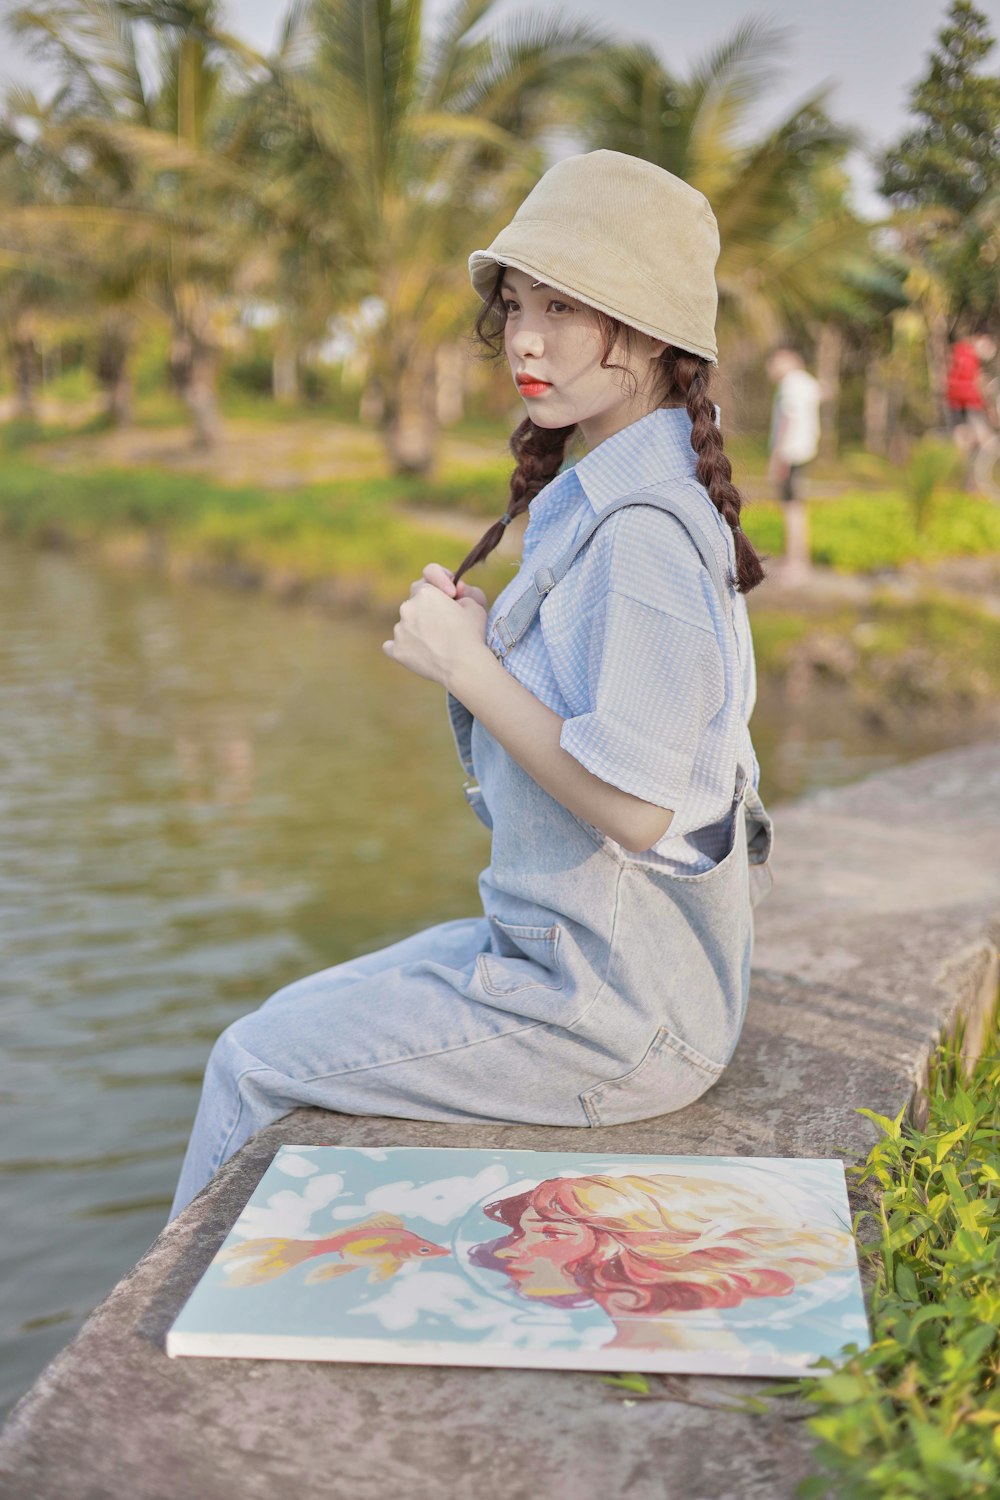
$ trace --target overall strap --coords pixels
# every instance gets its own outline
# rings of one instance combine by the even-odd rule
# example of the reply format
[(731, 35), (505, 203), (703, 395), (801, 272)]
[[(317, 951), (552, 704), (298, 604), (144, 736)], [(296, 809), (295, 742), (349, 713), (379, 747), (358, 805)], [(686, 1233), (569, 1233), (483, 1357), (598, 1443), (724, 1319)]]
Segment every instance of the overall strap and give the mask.
[(667, 512), (682, 524), (708, 570), (720, 599), (726, 619), (732, 621), (732, 587), (724, 579), (717, 555), (704, 528), (694, 520), (689, 509), (670, 498), (647, 490), (620, 497), (592, 517), (586, 528), (553, 568), (545, 567), (535, 572), (531, 583), (505, 614), (494, 621), (495, 640), (490, 644), (494, 654), (502, 659), (522, 637), (532, 622), (546, 595), (564, 575), (602, 522), (618, 510), (631, 505), (651, 505)]

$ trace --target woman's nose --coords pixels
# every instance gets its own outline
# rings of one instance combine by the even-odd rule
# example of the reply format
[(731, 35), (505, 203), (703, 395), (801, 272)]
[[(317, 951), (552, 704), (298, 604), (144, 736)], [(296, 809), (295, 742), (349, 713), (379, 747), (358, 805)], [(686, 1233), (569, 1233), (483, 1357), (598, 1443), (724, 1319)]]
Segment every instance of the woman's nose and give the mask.
[(510, 346), (513, 353), (519, 357), (541, 355), (544, 347), (541, 331), (523, 325), (511, 334)]

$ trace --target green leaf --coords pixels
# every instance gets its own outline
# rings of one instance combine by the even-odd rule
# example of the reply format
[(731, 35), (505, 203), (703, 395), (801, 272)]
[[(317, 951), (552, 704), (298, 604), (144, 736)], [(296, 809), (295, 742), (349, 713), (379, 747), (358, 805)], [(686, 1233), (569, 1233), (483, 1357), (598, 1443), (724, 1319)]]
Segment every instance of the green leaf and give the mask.
[(953, 1146), (967, 1134), (970, 1127), (967, 1121), (956, 1129), (938, 1138), (934, 1144), (935, 1158), (935, 1163), (939, 1166)]
[(868, 1118), (880, 1128), (889, 1139), (898, 1141), (902, 1132), (901, 1122), (906, 1107), (892, 1121), (886, 1116), (865, 1108), (858, 1108), (856, 1112)]
[(625, 1373), (619, 1375), (602, 1377), (602, 1382), (642, 1396), (649, 1396), (651, 1392), (648, 1380), (645, 1375), (638, 1373)]

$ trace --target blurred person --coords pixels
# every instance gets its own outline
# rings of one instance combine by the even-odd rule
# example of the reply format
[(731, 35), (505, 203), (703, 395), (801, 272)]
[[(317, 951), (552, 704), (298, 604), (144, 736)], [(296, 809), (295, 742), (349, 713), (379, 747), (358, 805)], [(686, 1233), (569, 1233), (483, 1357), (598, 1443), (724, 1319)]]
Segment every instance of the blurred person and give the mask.
[(946, 399), (949, 417), (949, 425), (954, 441), (967, 460), (963, 483), (968, 488), (972, 467), (977, 453), (991, 438), (995, 417), (991, 418), (984, 385), (983, 365), (991, 362), (996, 357), (997, 345), (993, 338), (984, 330), (977, 330), (967, 338), (958, 339), (951, 347), (946, 382)]
[(785, 552), (783, 574), (786, 581), (798, 581), (808, 576), (810, 565), (807, 511), (802, 491), (802, 476), (805, 468), (816, 456), (819, 447), (821, 390), (818, 380), (807, 371), (802, 356), (789, 346), (779, 346), (772, 351), (767, 362), (767, 374), (775, 387), (769, 443), (768, 479), (779, 490), (785, 521)]

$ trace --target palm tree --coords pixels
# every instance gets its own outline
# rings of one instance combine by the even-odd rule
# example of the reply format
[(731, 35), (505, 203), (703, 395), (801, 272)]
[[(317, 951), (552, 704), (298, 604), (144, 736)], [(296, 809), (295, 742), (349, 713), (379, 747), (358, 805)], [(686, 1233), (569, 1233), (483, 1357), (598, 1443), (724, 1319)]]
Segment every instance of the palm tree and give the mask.
[(603, 146), (643, 156), (686, 180), (706, 194), (718, 219), (722, 247), (718, 267), (720, 335), (737, 355), (765, 346), (789, 326), (813, 320), (848, 265), (866, 257), (871, 228), (850, 211), (843, 177), (836, 205), (830, 203), (837, 178), (831, 174), (854, 141), (853, 133), (830, 122), (825, 110), (825, 90), (813, 91), (759, 138), (750, 138), (748, 115), (773, 83), (776, 56), (786, 41), (785, 30), (753, 20), (740, 24), (682, 77), (670, 72), (650, 47), (640, 44), (609, 48), (597, 56), (573, 102), (588, 147)]
[[(218, 431), (215, 379), (218, 330), (236, 265), (247, 247), (239, 213), (238, 156), (229, 141), (225, 74), (239, 45), (218, 28), (218, 0), (166, 0), (158, 5), (135, 0), (41, 0), (12, 12), (7, 25), (56, 70), (60, 85), (45, 109), (15, 89), (7, 98), (6, 149), (31, 160), (43, 185), (35, 207), (5, 214), (3, 236), (50, 255), (54, 228), (64, 231), (54, 250), (53, 268), (98, 291), (98, 302), (109, 310), (101, 364), (108, 385), (122, 396), (129, 341), (129, 307), (137, 302), (155, 306), (171, 326), (171, 373), (191, 412), (197, 444), (210, 445)], [(158, 63), (148, 85), (142, 68), (140, 27), (154, 27)], [(32, 131), (19, 135), (15, 124), (27, 112), (34, 115)]]
[(267, 81), (243, 98), (242, 122), (267, 120), (272, 178), (282, 186), (267, 206), (272, 222), (282, 224), (301, 260), (330, 267), (336, 306), (346, 308), (366, 296), (379, 299), (383, 321), (366, 339), (370, 379), (379, 389), (382, 429), (391, 463), (398, 472), (426, 472), (433, 463), (437, 418), (435, 395), (437, 349), (465, 329), (471, 315), (466, 263), (470, 249), (488, 242), (544, 168), (544, 135), (563, 115), (559, 91), (604, 38), (594, 27), (561, 17), (515, 19), (487, 34), (481, 28), (497, 0), (455, 0), (430, 35), (423, 33), (420, 0), (316, 0), (293, 11), (302, 44), (286, 59), (269, 61)]
[[(71, 289), (52, 269), (45, 256), (28, 253), (16, 243), (1, 243), (0, 248), (0, 335), (6, 348), (14, 385), (13, 413), (16, 419), (32, 421), (37, 417), (36, 398), (43, 368), (43, 344), (46, 334), (53, 334), (76, 302)], [(38, 191), (31, 164), (10, 148), (10, 131), (6, 121), (0, 119), (0, 201), (7, 205), (7, 214), (32, 203)]]
[[(369, 370), (382, 395), (382, 425), (391, 461), (401, 471), (424, 472), (433, 461), (435, 428), (434, 375), (436, 348), (462, 330), (470, 315), (465, 260), (472, 245), (487, 242), (543, 168), (543, 136), (561, 118), (557, 91), (604, 38), (591, 26), (562, 19), (515, 19), (493, 34), (474, 36), (497, 0), (455, 0), (430, 37), (424, 37), (420, 0), (292, 0), (275, 54), (266, 58), (232, 39), (221, 28), (218, 0), (40, 0), (15, 12), (9, 23), (60, 69), (62, 85), (48, 144), (53, 153), (84, 152), (80, 187), (55, 209), (69, 223), (71, 209), (100, 207), (97, 235), (111, 225), (148, 258), (146, 290), (168, 313), (173, 331), (173, 368), (204, 442), (214, 432), (215, 325), (233, 288), (267, 287), (283, 308), (292, 340), (319, 316), (324, 286), (329, 313), (348, 308), (367, 295), (379, 299), (385, 316), (368, 344)], [(139, 64), (138, 25), (152, 25), (159, 44), (157, 85), (147, 92)]]

